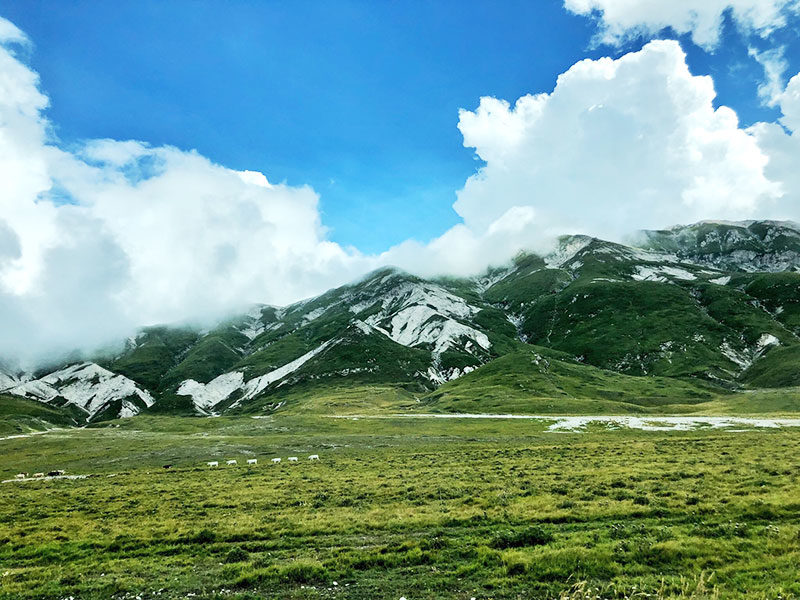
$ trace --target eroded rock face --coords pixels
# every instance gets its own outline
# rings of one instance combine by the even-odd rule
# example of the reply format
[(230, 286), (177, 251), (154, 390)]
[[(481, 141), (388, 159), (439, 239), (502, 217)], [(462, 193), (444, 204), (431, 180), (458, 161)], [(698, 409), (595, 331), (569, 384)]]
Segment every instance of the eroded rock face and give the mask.
[(642, 246), (649, 249), (673, 253), (681, 259), (730, 271), (749, 272), (767, 272), (800, 271), (800, 225), (790, 222), (752, 221), (739, 223), (717, 222), (705, 222), (687, 226), (680, 226), (667, 230), (643, 232)]
[(49, 373), (43, 377), (22, 382), (6, 391), (13, 394), (49, 403), (59, 402), (71, 404), (85, 411), (89, 420), (102, 413), (115, 417), (129, 417), (139, 413), (142, 409), (153, 405), (155, 401), (152, 395), (132, 380), (122, 375), (114, 373), (92, 362), (83, 362)]

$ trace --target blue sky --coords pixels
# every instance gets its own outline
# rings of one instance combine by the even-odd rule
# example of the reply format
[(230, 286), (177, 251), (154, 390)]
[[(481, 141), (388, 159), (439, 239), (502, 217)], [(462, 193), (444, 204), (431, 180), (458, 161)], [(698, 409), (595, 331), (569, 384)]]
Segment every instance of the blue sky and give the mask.
[[(271, 181), (310, 185), (321, 195), (321, 216), (333, 241), (373, 254), (407, 239), (430, 240), (461, 220), (452, 208), (456, 193), (479, 165), (457, 129), (458, 108), (476, 109), (481, 95), (514, 100), (527, 93), (552, 92), (557, 76), (580, 59), (620, 55), (639, 48), (648, 40), (638, 39), (617, 47), (591, 45), (598, 28), (594, 20), (567, 12), (558, 0), (535, 2), (61, 2), (28, 0), (0, 3), (0, 13), (25, 31), (34, 44), (27, 59), (52, 102), (46, 112), (64, 146), (89, 138), (134, 139), (192, 149), (229, 168), (263, 171)], [(720, 45), (711, 53), (695, 46), (687, 35), (680, 37), (692, 73), (713, 75), (719, 102), (735, 108), (744, 124), (775, 119), (778, 111), (761, 105), (756, 89), (764, 71), (748, 53), (748, 45), (785, 45), (790, 74), (800, 69), (796, 26), (780, 30), (768, 40), (743, 38), (728, 18)]]
[(78, 348), (91, 349), (126, 337), (143, 325), (184, 322), (210, 323), (256, 303), (285, 305), (355, 280), (374, 269), (391, 265), (422, 276), (475, 276), (523, 251), (549, 254), (560, 235), (580, 233), (625, 243), (635, 231), (715, 219), (800, 219), (800, 4), (794, 0), (548, 0), (519, 2), (419, 1), (80, 1), (0, 0), (0, 331), (0, 354), (33, 360)]

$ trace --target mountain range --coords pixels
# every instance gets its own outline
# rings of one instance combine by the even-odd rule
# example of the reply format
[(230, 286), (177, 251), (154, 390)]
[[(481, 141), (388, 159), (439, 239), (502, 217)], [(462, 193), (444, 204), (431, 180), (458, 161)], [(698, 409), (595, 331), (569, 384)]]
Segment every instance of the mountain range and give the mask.
[(141, 412), (210, 415), (301, 410), (335, 411), (390, 406), (466, 412), (492, 409), (526, 411), (542, 407), (532, 400), (545, 398), (551, 410), (569, 412), (576, 401), (596, 402), (599, 411), (670, 404), (696, 404), (730, 392), (800, 386), (800, 225), (788, 222), (754, 221), (737, 223), (709, 222), (642, 233), (627, 245), (585, 236), (564, 236), (549, 256), (521, 253), (507, 266), (490, 269), (478, 277), (425, 279), (389, 267), (372, 273), (358, 282), (285, 307), (258, 305), (207, 330), (178, 326), (147, 327), (126, 342), (124, 350), (61, 364), (34, 373), (0, 369), (0, 402), (43, 422), (75, 424), (132, 416)]

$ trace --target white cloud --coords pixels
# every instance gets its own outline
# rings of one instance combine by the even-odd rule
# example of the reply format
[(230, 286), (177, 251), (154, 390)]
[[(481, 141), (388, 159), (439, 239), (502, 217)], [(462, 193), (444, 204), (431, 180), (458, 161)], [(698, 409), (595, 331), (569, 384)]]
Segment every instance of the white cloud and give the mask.
[[(459, 124), (465, 142), (485, 164), (458, 193), (454, 207), (464, 222), (427, 244), (408, 241), (381, 256), (381, 260), (424, 274), (447, 272), (466, 276), (490, 264), (500, 264), (519, 250), (547, 251), (556, 236), (566, 233), (583, 233), (621, 241), (641, 228), (657, 228), (707, 219), (800, 218), (800, 202), (794, 190), (800, 191), (800, 150), (779, 124), (765, 125), (774, 139), (767, 145), (765, 135), (740, 128), (735, 112), (727, 107), (714, 108), (715, 93), (712, 78), (693, 76), (677, 41), (652, 41), (641, 50), (616, 59), (582, 60), (560, 76), (552, 93), (524, 96), (513, 103), (486, 96), (475, 111), (461, 110)], [(800, 123), (800, 77), (781, 96), (785, 125)], [(777, 151), (773, 146), (790, 146)]]
[(490, 229), (492, 222), (516, 205), (535, 208), (538, 231), (549, 234), (576, 230), (617, 239), (637, 228), (657, 227), (709, 218), (741, 219), (769, 214), (781, 197), (780, 186), (763, 174), (768, 158), (751, 135), (739, 128), (736, 114), (727, 107), (713, 108), (715, 94), (711, 78), (691, 76), (678, 42), (654, 40), (639, 51), (616, 59), (582, 60), (559, 77), (553, 93), (521, 97), (515, 104), (484, 97), (476, 111), (461, 111), (459, 125), (466, 146), (473, 147), (486, 164), (459, 192), (455, 208), (468, 228), (477, 233)]
[(602, 26), (598, 41), (614, 45), (641, 34), (651, 36), (665, 28), (670, 27), (680, 34), (690, 34), (695, 43), (708, 49), (718, 45), (724, 14), (729, 11), (735, 23), (746, 33), (766, 37), (772, 32), (786, 25), (788, 15), (800, 13), (800, 4), (795, 0), (564, 0), (564, 8), (577, 14), (597, 16)]
[(776, 99), (783, 115), (779, 123), (757, 123), (748, 130), (757, 140), (760, 146), (769, 157), (769, 161), (765, 169), (767, 176), (782, 183), (783, 196), (773, 211), (775, 218), (788, 219), (800, 221), (800, 72), (790, 80), (785, 89)]
[[(0, 331), (0, 355), (28, 360), (77, 347), (91, 348), (129, 334), (140, 324), (209, 318), (254, 301), (286, 303), (348, 281), (375, 265), (375, 260), (327, 241), (319, 215), (317, 194), (310, 188), (270, 184), (261, 173), (228, 170), (195, 153), (167, 146), (153, 147), (138, 141), (90, 140), (71, 153), (60, 148), (50, 136), (50, 125), (43, 113), (49, 99), (40, 91), (38, 76), (20, 61), (9, 45), (0, 45)], [(26, 38), (14, 26), (0, 18), (0, 40), (19, 42)]]
[(28, 38), (22, 31), (9, 21), (0, 17), (0, 43), (15, 43), (28, 44), (29, 42)]
[(519, 252), (525, 250), (545, 253), (549, 251), (557, 234), (545, 231), (537, 222), (535, 209), (530, 206), (510, 206), (494, 218), (490, 224), (481, 230), (462, 224), (457, 225), (448, 230), (444, 234), (425, 244), (410, 240), (397, 245), (378, 257), (380, 263), (394, 265), (423, 276), (447, 275), (466, 276), (478, 274), (491, 265), (502, 265)]
[(765, 80), (758, 86), (758, 94), (764, 104), (771, 107), (776, 105), (779, 101), (784, 87), (784, 76), (785, 72), (788, 67), (788, 62), (784, 56), (785, 48), (781, 46), (773, 49), (761, 51), (752, 47), (748, 49), (749, 54), (761, 65), (764, 70)]
[(796, 134), (800, 134), (800, 72), (789, 81), (786, 88), (778, 99), (783, 115), (781, 121), (785, 126)]
[(264, 174), (254, 171), (245, 170), (239, 173), (240, 178), (247, 183), (254, 185), (260, 186), (266, 188), (271, 188), (273, 187), (269, 182)]

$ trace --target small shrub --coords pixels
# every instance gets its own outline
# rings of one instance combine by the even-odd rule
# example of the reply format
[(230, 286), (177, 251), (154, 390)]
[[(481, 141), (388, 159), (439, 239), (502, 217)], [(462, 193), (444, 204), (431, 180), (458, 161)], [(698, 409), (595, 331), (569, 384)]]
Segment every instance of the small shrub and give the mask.
[(279, 572), (279, 578), (288, 583), (303, 584), (318, 582), (323, 581), (327, 579), (327, 570), (319, 563), (313, 562), (297, 561), (281, 568)]
[(697, 529), (697, 533), (701, 536), (707, 538), (723, 538), (746, 537), (749, 535), (748, 527), (745, 523), (729, 521), (730, 522), (717, 524), (701, 523)]
[(542, 545), (546, 545), (553, 540), (553, 536), (550, 532), (539, 526), (532, 526), (520, 531), (506, 531), (498, 533), (492, 541), (492, 547), (499, 549), (503, 549)]
[(234, 563), (247, 561), (249, 557), (249, 553), (243, 549), (239, 547), (235, 547), (228, 552), (225, 558), (225, 563)]
[(440, 535), (435, 535), (421, 541), (420, 547), (425, 550), (436, 550), (441, 549), (447, 547), (449, 543), (448, 539)]
[(515, 553), (506, 553), (503, 557), (503, 564), (507, 575), (512, 576), (518, 576), (526, 573), (528, 569), (529, 563), (525, 556)]
[(212, 529), (205, 528), (194, 534), (189, 540), (196, 543), (204, 544), (211, 543), (215, 541), (217, 537), (216, 533)]

